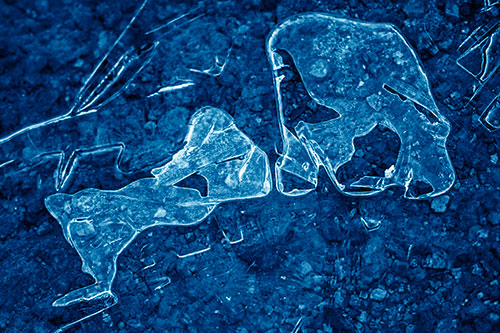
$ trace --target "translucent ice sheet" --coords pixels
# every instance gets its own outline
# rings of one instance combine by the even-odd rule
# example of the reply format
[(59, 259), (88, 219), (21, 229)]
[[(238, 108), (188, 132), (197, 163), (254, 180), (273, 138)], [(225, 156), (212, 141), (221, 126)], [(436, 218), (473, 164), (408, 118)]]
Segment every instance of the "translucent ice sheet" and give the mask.
[[(53, 306), (66, 306), (76, 303), (113, 295), (111, 291), (112, 283), (116, 273), (116, 262), (119, 255), (138, 234), (148, 228), (161, 225), (178, 226), (189, 226), (199, 223), (208, 216), (219, 203), (232, 200), (261, 197), (268, 194), (272, 186), (271, 174), (267, 155), (236, 127), (232, 118), (226, 113), (213, 107), (204, 107), (196, 112), (191, 119), (184, 147), (165, 165), (152, 171), (155, 178), (142, 178), (116, 191), (86, 189), (74, 194), (55, 194), (46, 198), (45, 203), (48, 210), (60, 223), (66, 240), (75, 248), (82, 260), (82, 270), (96, 279), (94, 284), (68, 293), (54, 302)], [(198, 189), (177, 186), (176, 184), (195, 173), (205, 179), (208, 185), (206, 196), (202, 195)]]
[[(323, 166), (330, 178), (342, 193), (355, 196), (375, 194), (393, 185), (405, 186), (405, 198), (421, 199), (444, 193), (452, 186), (455, 176), (446, 148), (446, 140), (450, 130), (450, 124), (439, 111), (431, 94), (428, 80), (414, 51), (395, 27), (389, 24), (369, 23), (338, 18), (328, 14), (312, 13), (295, 16), (278, 25), (270, 34), (267, 41), (267, 53), (273, 69), (275, 93), (284, 152), (275, 165), (277, 190), (286, 195), (299, 195), (307, 193), (316, 187), (319, 167)], [(385, 176), (365, 176), (350, 184), (339, 183), (336, 173), (340, 167), (350, 161), (355, 151), (354, 138), (366, 135), (378, 125), (383, 125), (398, 134), (401, 144), (396, 163), (385, 171)], [(291, 66), (295, 67), (310, 98), (322, 111), (313, 115), (314, 121), (305, 120), (300, 116), (292, 120), (284, 114), (288, 93), (283, 88), (287, 78), (285, 73)], [(290, 186), (291, 181), (300, 185)], [(287, 57), (291, 59), (291, 63), (286, 63)]]
[(471, 98), (465, 107), (471, 106), (480, 112), (480, 121), (489, 131), (494, 131), (500, 128), (500, 108), (498, 102), (500, 95), (500, 20), (497, 19), (483, 26), (476, 28), (462, 43), (459, 48), (460, 55), (457, 60), (457, 64), (469, 74), (475, 80), (471, 85), (473, 89)]
[[(129, 173), (160, 163), (171, 157), (170, 153), (177, 150), (177, 146), (168, 145), (176, 136), (174, 132), (167, 133), (166, 127), (174, 128), (158, 117), (142, 123), (143, 111), (153, 113), (144, 104), (155, 104), (156, 100), (180, 90), (193, 89), (203, 77), (220, 77), (228, 63), (232, 47), (231, 30), (221, 35), (215, 14), (207, 15), (204, 6), (190, 7), (182, 3), (176, 4), (158, 0), (147, 0), (138, 4), (138, 8), (124, 29), (117, 37), (85, 80), (69, 109), (65, 114), (17, 129), (10, 129), (7, 133), (0, 135), (0, 172), (5, 175), (33, 168), (50, 160), (56, 160), (58, 166), (54, 176), (56, 190), (66, 189), (81, 159), (96, 154), (115, 154), (119, 172)], [(126, 92), (132, 95), (133, 102), (139, 99), (149, 99), (140, 105), (120, 100)], [(185, 109), (175, 109), (180, 114), (167, 116), (186, 118)], [(157, 147), (157, 152), (151, 151), (151, 147)], [(185, 124), (187, 120), (179, 122)]]

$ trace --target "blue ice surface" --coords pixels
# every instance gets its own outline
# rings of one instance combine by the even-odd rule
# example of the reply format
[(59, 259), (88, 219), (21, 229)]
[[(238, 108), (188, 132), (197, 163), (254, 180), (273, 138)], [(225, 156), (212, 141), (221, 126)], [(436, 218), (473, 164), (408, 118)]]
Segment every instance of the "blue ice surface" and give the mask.
[[(486, 9), (464, 2), (439, 2), (284, 1), (207, 2), (204, 18), (173, 32), (152, 61), (123, 92), (99, 111), (49, 126), (0, 147), (3, 169), (0, 174), (0, 258), (2, 298), (0, 304), (0, 329), (7, 331), (52, 331), (103, 309), (99, 314), (73, 325), (70, 330), (83, 332), (158, 331), (335, 331), (492, 331), (499, 325), (498, 278), (500, 269), (498, 133), (481, 127), (486, 100), (499, 94), (493, 90), (471, 99), (478, 82), (455, 63), (463, 52), (456, 48), (476, 29), (497, 21), (499, 7), (489, 0)], [(116, 170), (117, 146), (104, 146), (110, 150), (83, 151), (64, 190), (56, 196), (75, 196), (96, 187), (97, 191), (117, 191), (149, 176), (152, 168), (165, 165), (182, 147), (190, 116), (202, 105), (212, 105), (228, 112), (240, 130), (268, 155), (271, 166), (283, 154), (273, 92), (272, 71), (265, 54), (266, 34), (289, 17), (303, 12), (326, 12), (341, 18), (393, 23), (414, 49), (429, 80), (430, 89), (441, 114), (449, 120), (451, 130), (445, 145), (456, 173), (456, 183), (443, 195), (423, 200), (404, 200), (404, 188), (392, 187), (371, 198), (345, 197), (330, 181), (328, 173), (319, 168), (317, 187), (306, 195), (290, 198), (272, 190), (266, 197), (220, 203), (204, 221), (194, 226), (168, 226), (152, 228), (136, 237), (119, 257), (113, 291), (120, 299), (115, 306), (106, 299), (53, 308), (51, 303), (68, 292), (92, 284), (91, 275), (82, 274), (78, 254), (65, 239), (59, 224), (43, 207), (43, 199), (56, 191), (61, 150), (69, 158), (80, 143), (124, 143), (126, 147)], [(17, 2), (1, 2), (0, 47), (0, 137), (4, 137), (18, 129), (61, 115), (69, 110), (83, 83), (135, 13), (140, 2), (124, 1), (53, 1)], [(385, 177), (385, 172), (396, 160), (398, 137), (388, 129), (379, 127), (353, 141), (356, 152), (345, 166), (337, 169), (339, 181), (351, 175)], [(194, 9), (184, 2), (150, 1), (146, 22), (159, 23)], [(301, 87), (288, 105), (313, 124), (313, 110), (322, 110)], [(219, 63), (231, 48), (229, 60), (219, 78), (200, 73)], [(207, 191), (206, 179), (193, 177), (178, 185)], [(300, 86), (301, 81), (293, 78), (288, 86)], [(195, 83), (179, 89), (167, 89), (191, 82)], [(77, 231), (86, 236), (86, 228)]]

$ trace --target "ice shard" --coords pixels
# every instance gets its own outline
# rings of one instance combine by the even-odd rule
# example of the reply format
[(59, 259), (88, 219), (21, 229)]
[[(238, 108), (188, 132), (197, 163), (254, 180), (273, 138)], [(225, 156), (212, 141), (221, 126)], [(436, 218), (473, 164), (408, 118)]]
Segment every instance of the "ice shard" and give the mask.
[[(392, 24), (372, 23), (340, 18), (324, 13), (306, 13), (289, 18), (274, 28), (268, 38), (266, 48), (273, 72), (276, 102), (283, 146), (283, 151), (275, 166), (277, 190), (286, 195), (301, 195), (313, 190), (317, 184), (318, 167), (324, 167), (329, 177), (342, 193), (355, 196), (376, 194), (391, 186), (399, 185), (405, 187), (405, 197), (415, 199), (436, 196), (445, 192), (453, 185), (455, 175), (446, 147), (446, 140), (450, 130), (449, 122), (439, 111), (430, 91), (430, 86), (420, 61), (409, 44)], [(344, 184), (339, 181), (336, 174), (340, 167), (350, 161), (355, 151), (354, 139), (366, 135), (378, 125), (387, 127), (398, 135), (401, 143), (396, 164), (385, 171), (385, 176), (365, 176), (349, 184)], [(322, 110), (305, 119), (304, 110), (297, 110), (292, 117), (284, 112), (293, 96), (287, 89), (291, 85), (286, 73), (290, 67), (296, 68), (310, 101)]]
[[(113, 296), (111, 288), (116, 272), (116, 262), (119, 255), (133, 240), (137, 235), (146, 229), (159, 225), (180, 226), (189, 226), (199, 223), (209, 215), (219, 203), (227, 201), (260, 197), (268, 194), (272, 187), (271, 173), (267, 155), (236, 127), (232, 118), (225, 112), (213, 107), (204, 107), (196, 112), (191, 119), (184, 147), (165, 165), (152, 171), (154, 177), (140, 179), (118, 190), (112, 191), (96, 189), (86, 189), (74, 194), (59, 193), (47, 197), (45, 201), (46, 208), (60, 223), (65, 238), (74, 247), (81, 259), (83, 272), (90, 274), (95, 280), (94, 284), (68, 293), (54, 302), (53, 306), (65, 306), (102, 297)], [(206, 196), (197, 189), (178, 186), (179, 182), (194, 174), (204, 177), (208, 185)]]
[(482, 7), (481, 12), (486, 12), (491, 10), (497, 6), (499, 6), (500, 5), (500, 1), (496, 0), (483, 0), (484, 4), (483, 5), (483, 9)]
[[(20, 128), (4, 135), (0, 133), (0, 174), (6, 176), (29, 170), (50, 160), (57, 160), (57, 165), (54, 180), (56, 190), (66, 190), (80, 160), (86, 156), (101, 154), (113, 154), (117, 162), (116, 167), (120, 172), (131, 173), (162, 163), (171, 157), (170, 151), (160, 143), (172, 141), (162, 135), (167, 134), (172, 138), (174, 133), (165, 133), (160, 124), (161, 119), (154, 119), (147, 125), (126, 119), (141, 116), (136, 114), (143, 108), (135, 103), (117, 107), (112, 103), (130, 87), (134, 86), (134, 103), (140, 96), (149, 104), (155, 104), (155, 96), (191, 88), (199, 83), (200, 74), (219, 77), (227, 65), (232, 46), (231, 30), (227, 27), (227, 34), (221, 34), (213, 16), (206, 15), (203, 4), (190, 9), (184, 4), (168, 4), (168, 9), (162, 8), (161, 12), (170, 14), (166, 17), (156, 15), (159, 6), (165, 6), (164, 1), (146, 0), (140, 2), (137, 10), (83, 83), (71, 106), (65, 114)], [(150, 149), (155, 146), (168, 154), (162, 155)], [(158, 130), (154, 133), (146, 133), (153, 128)], [(141, 82), (140, 86), (132, 83)], [(151, 145), (151, 140), (158, 143)], [(131, 108), (135, 104), (137, 109)]]
[(490, 131), (494, 131), (500, 128), (500, 123), (498, 107), (498, 99), (500, 95), (500, 20), (496, 19), (485, 25), (477, 28), (471, 33), (467, 37), (462, 43), (459, 48), (460, 55), (457, 59), (457, 64), (471, 76), (475, 80), (472, 84), (472, 94), (466, 106), (472, 105), (474, 109), (479, 110), (481, 123)]

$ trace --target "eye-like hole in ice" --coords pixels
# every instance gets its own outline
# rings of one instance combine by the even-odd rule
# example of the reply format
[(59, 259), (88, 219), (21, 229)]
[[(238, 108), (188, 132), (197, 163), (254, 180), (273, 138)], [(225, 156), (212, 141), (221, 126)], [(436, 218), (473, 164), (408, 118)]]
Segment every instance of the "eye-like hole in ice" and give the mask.
[[(446, 140), (450, 130), (449, 122), (439, 111), (430, 92), (430, 86), (419, 59), (409, 44), (392, 24), (370, 23), (339, 18), (324, 13), (309, 13), (291, 17), (273, 29), (267, 40), (267, 54), (273, 70), (274, 84), (283, 149), (275, 167), (277, 188), (281, 193), (293, 196), (308, 193), (316, 187), (319, 167), (324, 167), (329, 177), (342, 193), (356, 196), (377, 194), (391, 186), (404, 186), (406, 198), (419, 199), (440, 195), (448, 190), (454, 182), (455, 174), (446, 149)], [(389, 129), (399, 137), (400, 144), (397, 160), (381, 175), (367, 175), (347, 184), (340, 182), (337, 176), (339, 169), (351, 160), (355, 152), (354, 140), (371, 132), (378, 124)], [(298, 106), (296, 92), (305, 90), (308, 100), (305, 107)], [(299, 179), (297, 186), (291, 185), (291, 178)], [(298, 78), (290, 78), (294, 71), (298, 72)], [(304, 89), (295, 87), (302, 84)]]
[[(231, 116), (219, 109), (211, 107), (203, 107), (192, 116), (183, 148), (173, 156), (172, 160), (163, 166), (152, 170), (153, 177), (140, 179), (118, 190), (112, 191), (93, 189), (86, 189), (74, 194), (55, 194), (46, 198), (45, 203), (47, 209), (60, 223), (65, 238), (76, 250), (82, 261), (82, 270), (96, 279), (94, 284), (68, 293), (54, 302), (53, 306), (64, 306), (113, 295), (111, 288), (116, 272), (116, 262), (119, 255), (133, 240), (139, 233), (151, 227), (160, 225), (181, 226), (189, 226), (199, 223), (209, 215), (219, 203), (231, 200), (254, 198), (267, 195), (272, 187), (271, 171), (266, 153), (259, 148), (242, 132), (237, 128)], [(206, 193), (202, 193), (197, 187), (202, 187), (206, 182)], [(189, 183), (194, 181), (196, 185), (189, 188)]]
[(185, 188), (197, 189), (202, 197), (206, 197), (207, 196), (207, 192), (208, 186), (206, 178), (198, 174), (194, 173), (175, 184), (175, 186)]

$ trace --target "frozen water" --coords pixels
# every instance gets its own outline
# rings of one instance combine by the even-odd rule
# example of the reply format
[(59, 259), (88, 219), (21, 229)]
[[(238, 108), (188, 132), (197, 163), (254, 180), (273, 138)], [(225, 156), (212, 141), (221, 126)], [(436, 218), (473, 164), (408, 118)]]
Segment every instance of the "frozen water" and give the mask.
[(193, 72), (207, 75), (216, 78), (222, 75), (229, 61), (230, 56), (232, 49), (232, 45), (227, 51), (225, 55), (222, 57), (218, 55), (215, 56), (214, 63), (213, 65), (206, 69), (199, 69), (191, 68), (190, 70)]
[(268, 169), (268, 162), (267, 155), (236, 127), (232, 118), (226, 113), (211, 107), (205, 107), (196, 112), (191, 120), (184, 148), (175, 154), (170, 162), (163, 166), (152, 170), (152, 174), (162, 183), (173, 185), (195, 172), (206, 179), (209, 183), (207, 194), (203, 201), (207, 203), (217, 203), (228, 200), (258, 197), (269, 192), (271, 184), (271, 175), (266, 173)]
[[(267, 40), (267, 53), (272, 66), (279, 121), (284, 151), (275, 165), (277, 190), (286, 195), (301, 195), (313, 190), (317, 184), (318, 167), (323, 166), (330, 178), (342, 193), (355, 196), (375, 194), (397, 184), (405, 187), (405, 197), (418, 199), (435, 196), (445, 192), (452, 186), (455, 176), (446, 148), (446, 140), (450, 130), (450, 124), (439, 111), (431, 94), (428, 80), (417, 56), (403, 36), (391, 24), (371, 23), (337, 18), (329, 14), (311, 13), (292, 17), (275, 27)], [(398, 134), (401, 144), (396, 164), (385, 172), (385, 177), (366, 176), (350, 184), (342, 184), (337, 180), (336, 171), (344, 164), (350, 161), (355, 151), (354, 139), (367, 134), (379, 124), (385, 126)], [(287, 92), (282, 89), (287, 78), (284, 73), (289, 66), (294, 66), (298, 72), (308, 94), (314, 103), (326, 110), (312, 122), (298, 117), (295, 125), (284, 113)], [(285, 183), (296, 177), (301, 183), (298, 187)], [(286, 57), (291, 58), (292, 64), (286, 63)]]
[[(136, 112), (131, 103), (117, 111), (108, 105), (134, 82), (139, 81), (143, 83), (135, 94), (147, 98), (198, 85), (199, 73), (216, 77), (222, 74), (227, 64), (231, 50), (232, 38), (218, 33), (213, 19), (204, 16), (202, 5), (182, 14), (173, 14), (173, 18), (153, 19), (156, 7), (166, 5), (156, 0), (144, 0), (124, 29), (98, 63), (84, 83), (67, 113), (47, 120), (24, 127), (0, 138), (0, 173), (11, 174), (30, 169), (51, 160), (59, 161), (54, 177), (56, 190), (63, 190), (67, 188), (80, 160), (86, 156), (100, 154), (114, 154), (117, 162), (116, 167), (120, 172), (128, 173), (142, 170), (148, 166), (160, 164), (171, 157), (172, 147), (168, 147), (176, 133), (168, 133), (159, 126), (154, 145), (145, 140), (130, 141), (131, 137), (127, 131), (138, 125), (128, 123), (125, 111)], [(144, 81), (142, 75), (149, 70), (159, 74), (146, 73), (148, 79)], [(133, 129), (139, 133), (144, 132), (144, 127)], [(158, 81), (150, 79), (159, 75)], [(170, 138), (165, 138), (162, 134), (168, 134)], [(157, 147), (156, 152), (150, 147)], [(164, 156), (157, 151), (165, 152)], [(199, 31), (206, 32), (202, 36)]]
[(500, 3), (500, 1), (496, 0), (483, 0), (484, 3), (483, 7), (481, 11), (484, 12), (492, 10), (494, 7), (499, 5)]
[(492, 131), (496, 130), (500, 128), (500, 94), (496, 96), (486, 108), (480, 118), (485, 127)]
[[(227, 113), (212, 107), (204, 107), (196, 112), (190, 120), (189, 129), (184, 148), (173, 156), (172, 160), (161, 168), (153, 169), (154, 178), (146, 178), (140, 179), (116, 191), (110, 191), (95, 189), (86, 189), (74, 194), (55, 194), (46, 198), (45, 203), (48, 210), (60, 223), (65, 238), (77, 251), (82, 260), (82, 270), (96, 279), (94, 284), (68, 293), (54, 302), (53, 306), (65, 306), (80, 302), (112, 295), (111, 286), (116, 273), (116, 261), (119, 255), (138, 234), (148, 228), (161, 225), (186, 226), (197, 224), (207, 217), (219, 203), (231, 200), (260, 197), (268, 194), (272, 186), (271, 174), (267, 155), (236, 127), (232, 119)], [(203, 196), (198, 189), (176, 186), (177, 183), (193, 174), (197, 174), (205, 178), (208, 184), (207, 195)], [(182, 253), (180, 257), (188, 256)]]
[(498, 99), (500, 95), (499, 84), (500, 86), (500, 20), (497, 19), (483, 26), (478, 27), (463, 41), (459, 48), (460, 55), (457, 59), (457, 64), (474, 78), (472, 96), (466, 106), (473, 104), (475, 108), (480, 110), (481, 114), (480, 121), (488, 130), (493, 131), (500, 128), (500, 122), (498, 108)]

